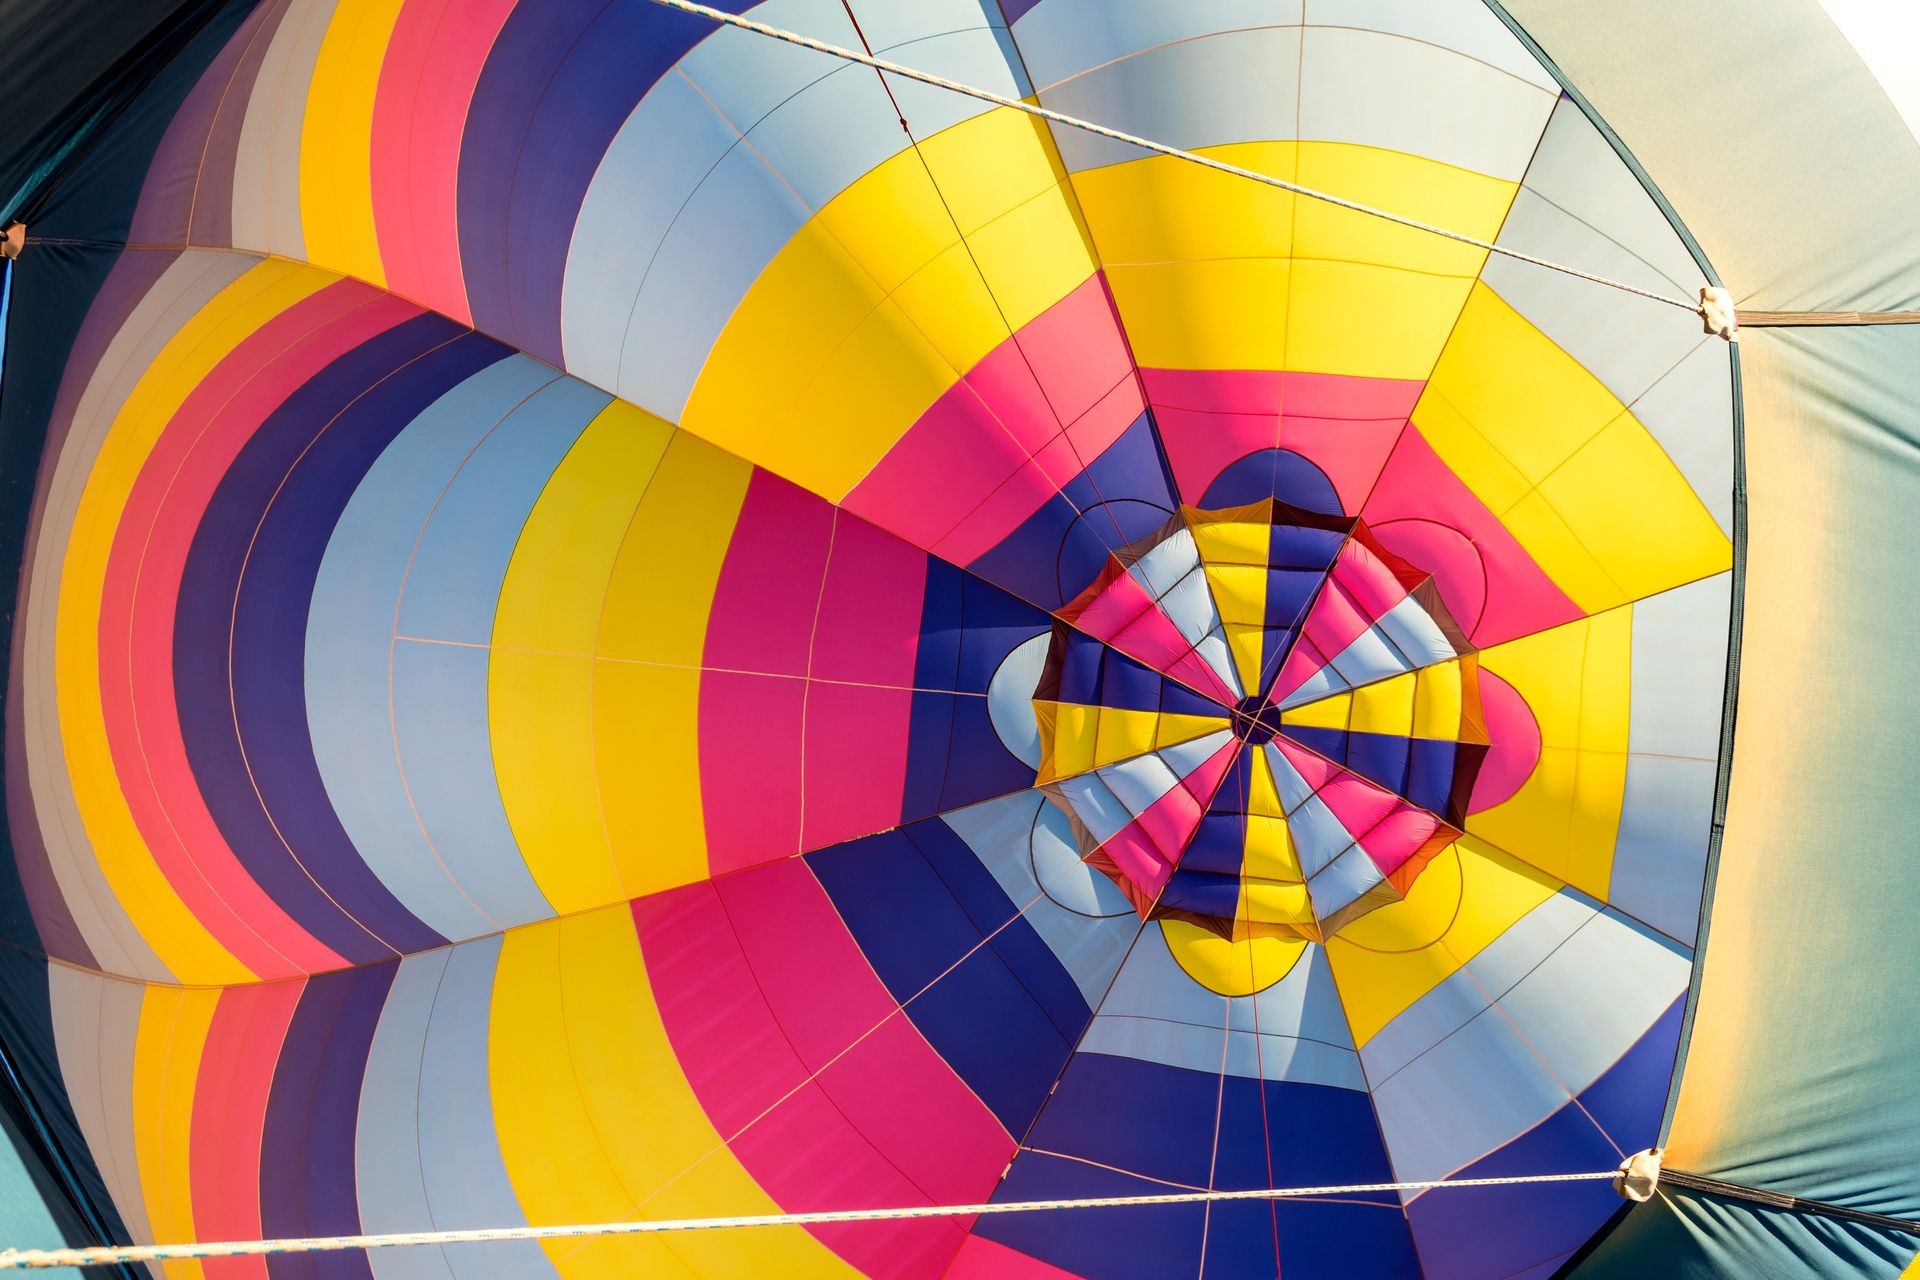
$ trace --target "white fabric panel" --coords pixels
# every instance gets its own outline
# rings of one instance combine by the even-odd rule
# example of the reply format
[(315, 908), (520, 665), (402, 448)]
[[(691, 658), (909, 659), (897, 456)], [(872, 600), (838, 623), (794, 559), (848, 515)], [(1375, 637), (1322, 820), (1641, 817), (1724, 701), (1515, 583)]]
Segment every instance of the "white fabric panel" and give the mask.
[[(1232, 31), (1167, 46), (1099, 68), (1047, 90), (1043, 101), (1049, 108), (1155, 141), (1190, 150), (1240, 141), (1289, 140), (1295, 137), (1300, 34), (1298, 27), (1269, 27)], [(1151, 155), (1141, 148), (1068, 127), (1053, 128), (1063, 163), (1072, 173)]]
[(1065, 78), (1141, 52), (1216, 32), (1275, 26), (1298, 26), (1303, 16), (1302, 0), (1209, 0), (1204, 4), (1169, 4), (1162, 0), (1049, 0), (1018, 18), (1011, 29), (1034, 86), (1044, 94)]
[(1232, 736), (1231, 730), (1223, 729), (1202, 737), (1161, 749), (1156, 754), (1180, 777), (1185, 778), (1225, 746)]
[(1404, 36), (1412, 40), (1451, 49), (1557, 95), (1560, 86), (1532, 54), (1482, 0), (1431, 0), (1410, 4), (1402, 0), (1308, 0), (1305, 19), (1310, 25), (1357, 27)]
[(1632, 607), (1630, 752), (1717, 760), (1719, 755), (1731, 596), (1731, 573), (1724, 573), (1638, 601)]
[(1421, 156), (1509, 181), (1520, 180), (1558, 95), (1444, 48), (1374, 32), (1342, 28), (1309, 27), (1304, 34), (1299, 122), (1301, 139), (1357, 143)]
[(1734, 457), (1732, 432), (1727, 427), (1733, 416), (1733, 392), (1730, 349), (1725, 342), (1717, 339), (1703, 342), (1629, 407), (1636, 418), (1660, 444), (1721, 528), (1731, 537), (1732, 527)]
[(987, 702), (990, 721), (1002, 745), (1022, 763), (1037, 769), (1042, 759), (1040, 736), (1032, 699), (1044, 669), (1051, 642), (1050, 632), (1042, 632), (1012, 649), (988, 682)]

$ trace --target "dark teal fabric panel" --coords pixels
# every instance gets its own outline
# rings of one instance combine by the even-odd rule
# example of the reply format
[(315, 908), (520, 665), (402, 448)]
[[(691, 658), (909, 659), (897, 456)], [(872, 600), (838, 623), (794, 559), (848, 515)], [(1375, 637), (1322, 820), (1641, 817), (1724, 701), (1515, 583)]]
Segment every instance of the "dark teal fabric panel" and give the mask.
[[(1750, 524), (1741, 680), (1727, 823), (1703, 953), (1696, 1016), (1668, 1141), (1669, 1164), (1733, 1182), (1906, 1218), (1920, 1217), (1920, 1028), (1910, 1001), (1920, 953), (1911, 886), (1920, 855), (1920, 546), (1920, 326), (1751, 332), (1741, 336)], [(1688, 1196), (1673, 1207), (1637, 1209), (1576, 1274), (1807, 1277), (1898, 1275), (1920, 1242), (1815, 1219)]]

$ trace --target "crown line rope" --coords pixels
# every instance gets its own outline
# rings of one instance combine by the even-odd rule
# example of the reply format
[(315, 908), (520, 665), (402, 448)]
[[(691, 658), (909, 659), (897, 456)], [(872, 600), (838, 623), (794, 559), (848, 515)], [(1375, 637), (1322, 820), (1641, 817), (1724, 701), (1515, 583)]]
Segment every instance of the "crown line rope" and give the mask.
[(612, 1222), (210, 1242), (48, 1249), (0, 1249), (0, 1271), (420, 1246), (656, 1234), (711, 1230), (820, 1225), (1127, 1207), (1145, 1207), (1254, 1200), (1301, 1199), (1372, 1193), (1478, 1188), (1609, 1180), (1616, 1178), (1618, 1170), (1311, 1187), (1207, 1190), (1132, 1196), (903, 1207), (659, 1220), (621, 1220)]

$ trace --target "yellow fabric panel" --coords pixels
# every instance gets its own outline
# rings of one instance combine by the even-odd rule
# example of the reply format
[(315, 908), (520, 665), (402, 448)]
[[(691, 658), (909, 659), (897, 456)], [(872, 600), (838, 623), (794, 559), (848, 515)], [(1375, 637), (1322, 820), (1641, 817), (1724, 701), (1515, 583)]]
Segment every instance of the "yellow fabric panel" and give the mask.
[(1453, 740), (1460, 734), (1463, 705), (1463, 694), (1460, 664), (1455, 659), (1419, 671), (1416, 685), (1412, 732), (1417, 738)]
[(1268, 563), (1271, 534), (1270, 524), (1220, 520), (1193, 522), (1193, 534), (1199, 555), (1209, 568), (1209, 579), (1213, 579), (1215, 567), (1232, 565), (1255, 566), (1264, 569)]
[(1491, 511), (1506, 512), (1530, 491), (1532, 483), (1498, 452), (1431, 381), (1417, 402), (1410, 418), (1414, 426), (1449, 468), (1464, 481)]
[(1353, 691), (1350, 729), (1354, 732), (1404, 736), (1410, 735), (1413, 727), (1416, 676), (1412, 671), (1362, 686)]
[(1446, 342), (1470, 289), (1468, 280), (1352, 262), (1299, 259), (1294, 262), (1285, 333), (1286, 368), (1303, 372), (1400, 379), (1426, 378)]
[(490, 653), (488, 711), (495, 771), (503, 806), (527, 869), (558, 915), (626, 899), (601, 812), (592, 727), (594, 660), (591, 656), (533, 652), (495, 647)]
[(1250, 816), (1279, 819), (1284, 817), (1284, 809), (1272, 771), (1270, 758), (1267, 751), (1263, 749), (1252, 752), (1253, 766), (1249, 789), (1248, 812)]
[(1298, 937), (1266, 935), (1231, 941), (1187, 922), (1168, 919), (1159, 922), (1171, 956), (1190, 977), (1220, 995), (1244, 996), (1266, 989), (1284, 978), (1305, 951), (1307, 943)]
[(708, 871), (698, 749), (699, 672), (693, 669), (601, 660), (595, 664), (592, 691), (592, 749), (602, 815), (621, 889), (628, 897), (639, 897), (703, 879)]
[(1208, 564), (1204, 571), (1223, 622), (1247, 624), (1263, 624), (1267, 576), (1266, 565)]
[[(1357, 144), (1308, 141), (1300, 144), (1297, 181), (1301, 184), (1488, 240), (1497, 235), (1517, 190), (1517, 184), (1412, 155)], [(1297, 203), (1293, 252), (1296, 257), (1380, 264), (1424, 273), (1470, 278), (1478, 274), (1487, 255), (1484, 250), (1309, 198)]]
[[(510, 931), (503, 942), (495, 981), (489, 1054), (495, 1125), (508, 1177), (531, 1224), (780, 1211), (723, 1145), (681, 1072), (654, 1001), (629, 909), (623, 904), (579, 916)], [(664, 1275), (850, 1276), (852, 1271), (800, 1227), (707, 1239), (605, 1238), (584, 1249), (577, 1241), (552, 1241), (547, 1251), (567, 1280)]]
[(1318, 934), (1314, 911), (1306, 884), (1297, 882), (1279, 883), (1247, 880), (1243, 882), (1235, 926), (1236, 936), (1258, 936), (1271, 933), (1296, 933), (1287, 926), (1303, 926)]
[[(719, 337), (686, 406), (680, 425), (713, 443), (837, 502), (858, 482), (941, 393), (1009, 334), (1086, 280), (1095, 266), (1062, 188), (1050, 145), (1021, 114), (1002, 108), (960, 123), (885, 162), (838, 195), (793, 237), (759, 276)], [(930, 189), (920, 156), (938, 179), (938, 193)], [(968, 233), (971, 249), (958, 243), (955, 222)]]
[[(963, 370), (1010, 336), (1010, 331), (998, 318), (995, 295), (990, 291), (965, 243), (955, 242), (896, 290), (869, 323), (889, 323), (895, 313), (909, 326), (916, 338), (937, 354), (947, 371)], [(859, 340), (864, 332), (868, 343), (900, 342), (918, 347), (904, 336), (879, 329), (876, 335), (864, 327), (850, 341)], [(929, 366), (928, 377), (937, 381), (942, 375), (939, 367)], [(884, 352), (883, 345), (872, 353), (878, 359)]]
[(1094, 755), (1097, 764), (1105, 764), (1143, 754), (1153, 749), (1157, 728), (1158, 713), (1109, 707), (1100, 709), (1097, 715), (1096, 741)]
[(502, 586), (491, 637), (496, 645), (575, 654), (593, 653), (611, 571), (629, 525), (673, 432), (662, 420), (616, 400), (589, 423), (547, 482), (520, 532)]
[(1602, 383), (1485, 285), (1477, 283), (1413, 416), (1416, 427), (1444, 460), (1502, 520), (1532, 557), (1584, 609), (1592, 613), (1724, 570), (1731, 562), (1731, 545), (1661, 447)]
[[(1478, 250), (1167, 158), (1151, 157), (1074, 175), (1090, 235), (1101, 251), (1137, 357), (1143, 365), (1189, 368), (1290, 369), (1352, 375), (1424, 379), (1440, 353), (1485, 254)], [(1237, 143), (1201, 149), (1204, 155), (1280, 177), (1313, 174), (1315, 186), (1440, 224), (1496, 234), (1517, 186), (1409, 154), (1345, 143), (1308, 141)]]
[(1469, 836), (1443, 850), (1414, 882), (1404, 900), (1386, 904), (1354, 920), (1326, 943), (1327, 953), (1357, 1045), (1364, 1046), (1381, 1029), (1561, 887), (1558, 881)]
[(1248, 624), (1228, 623), (1223, 627), (1236, 670), (1244, 689), (1257, 689), (1261, 682), (1265, 632), (1264, 627)]
[(751, 466), (686, 433), (678, 431), (667, 446), (650, 485), (634, 511), (608, 578), (596, 652), (604, 657), (700, 667), (713, 594), (751, 474)]
[[(1108, 265), (1227, 259), (1285, 259), (1290, 255), (1297, 198), (1288, 192), (1166, 156), (1148, 157), (1076, 173), (1072, 178), (1090, 234)], [(1243, 142), (1199, 148), (1200, 155), (1290, 181), (1294, 178), (1295, 145), (1291, 140)]]
[(1511, 683), (1527, 702), (1539, 726), (1543, 750), (1538, 766), (1511, 799), (1467, 819), (1470, 833), (1523, 856), (1545, 872), (1599, 899), (1606, 896), (1625, 785), (1631, 655), (1631, 607), (1623, 607), (1485, 650), (1480, 656), (1483, 667)]
[(1561, 589), (1586, 612), (1600, 612), (1626, 603), (1630, 599), (1538, 489), (1530, 492), (1500, 516), (1507, 528)]
[(1732, 562), (1732, 545), (1678, 469), (1642, 425), (1629, 414), (1622, 414), (1540, 485), (1539, 492), (1628, 599), (1638, 599), (1727, 570)]
[(1242, 870), (1243, 877), (1286, 882), (1299, 882), (1304, 878), (1287, 824), (1282, 818), (1249, 815), (1247, 824)]
[(1162, 263), (1150, 265), (1107, 265), (1107, 276), (1137, 361), (1146, 367), (1261, 369), (1282, 369), (1286, 355), (1286, 320), (1276, 301), (1286, 297), (1289, 286), (1289, 264), (1283, 257)]
[[(194, 1094), (207, 1035), (219, 1000), (218, 988), (183, 988), (154, 985), (144, 991), (135, 1045), (132, 1111), (135, 1149), (149, 1222), (155, 1240), (165, 1242), (197, 1239), (193, 1216), (190, 1144)], [(161, 1264), (169, 1280), (196, 1280), (204, 1274), (199, 1261), (183, 1260)]]
[(1161, 714), (1158, 718), (1154, 744), (1157, 749), (1178, 745), (1215, 732), (1229, 728), (1229, 721), (1224, 717), (1190, 714)]
[(1101, 709), (1082, 705), (1044, 702), (1035, 704), (1041, 735), (1043, 756), (1038, 773), (1038, 781), (1046, 782), (1086, 772), (1095, 767)]
[(1074, 207), (1071, 186), (1065, 180), (1030, 198), (969, 235), (968, 241), (978, 270), (991, 289), (1000, 310), (1017, 329), (1058, 301), (1098, 270), (1099, 262)]
[(101, 596), (112, 536), (142, 463), (184, 399), (233, 348), (274, 317), (336, 279), (329, 274), (286, 261), (269, 260), (246, 272), (212, 299), (167, 343), (138, 381), (103, 440), (76, 509), (72, 535), (61, 571), (56, 630), (55, 666), (60, 729), (75, 801), (94, 857), (123, 910), (174, 977), (184, 983), (233, 983), (254, 978), (188, 911), (154, 861), (121, 792), (108, 745), (98, 685), (98, 636)]
[(1352, 715), (1353, 695), (1349, 690), (1298, 706), (1283, 710), (1281, 718), (1284, 725), (1346, 730)]
[[(1253, 689), (1259, 684), (1265, 636), (1264, 617), (1267, 576), (1264, 559), (1257, 565), (1205, 560), (1203, 550), (1203, 571), (1221, 619), (1230, 651), (1243, 687)], [(1211, 528), (1238, 530), (1252, 527), (1240, 525), (1216, 525)], [(1219, 547), (1222, 540), (1209, 538), (1208, 543)], [(1237, 550), (1231, 542), (1221, 550)]]
[(385, 51), (404, 0), (338, 0), (320, 48), (308, 92), (300, 140), (300, 203), (305, 255), (309, 261), (384, 288), (386, 281), (374, 223), (370, 151), (376, 91)]
[[(1432, 373), (1429, 390), (1445, 397), (1468, 425), (1531, 484), (1536, 484), (1623, 410), (1619, 400), (1600, 382), (1484, 284), (1475, 284), (1459, 317), (1458, 325)], [(1462, 478), (1482, 494), (1474, 476), (1462, 473)]]

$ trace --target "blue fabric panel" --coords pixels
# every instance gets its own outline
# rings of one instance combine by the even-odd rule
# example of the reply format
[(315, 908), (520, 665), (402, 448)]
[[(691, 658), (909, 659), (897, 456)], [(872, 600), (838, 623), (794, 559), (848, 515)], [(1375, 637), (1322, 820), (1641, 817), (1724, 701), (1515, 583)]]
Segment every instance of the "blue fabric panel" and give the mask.
[[(1069, 1213), (996, 1215), (976, 1220), (975, 1232), (1077, 1275), (1112, 1280), (1159, 1280), (1190, 1274), (1200, 1256), (1207, 1219), (1204, 1204), (1078, 1211)], [(1047, 1155), (1044, 1151), (1021, 1150), (994, 1193), (994, 1201), (1105, 1197), (1165, 1194), (1166, 1184)], [(1117, 1109), (1111, 1121), (1115, 1127), (1141, 1123), (1141, 1113)], [(1213, 1108), (1210, 1093), (1205, 1117), (1207, 1137), (1212, 1132)]]
[(1344, 730), (1302, 725), (1284, 725), (1281, 731), (1283, 735), (1323, 757), (1336, 763), (1347, 764), (1349, 742), (1358, 735), (1353, 735)]
[[(355, 1194), (355, 1115), (371, 1044), (397, 962), (316, 975), (307, 981), (284, 1040), (274, 1074), (262, 1133), (260, 1199), (262, 1233), (269, 1238), (360, 1233), (362, 1227)], [(274, 1274), (301, 1280), (369, 1280), (371, 1272), (364, 1252), (287, 1255), (275, 1260)]]
[[(1622, 1202), (1606, 1181), (1427, 1191), (1410, 1203), (1407, 1210), (1427, 1280), (1474, 1280), (1517, 1273), (1542, 1264), (1558, 1264), (1606, 1221)], [(1600, 1170), (1617, 1165), (1620, 1157), (1579, 1107), (1569, 1102), (1547, 1119), (1495, 1153), (1462, 1169), (1458, 1176), (1476, 1178)]]
[(404, 909), (383, 881), (368, 868), (333, 809), (305, 727), (304, 657), (309, 603), (328, 541), (345, 505), (380, 453), (402, 428), (453, 387), (509, 353), (499, 345), (433, 315), (409, 322), (405, 344), (439, 341), (447, 343), (399, 366), (331, 420), (309, 419), (295, 433), (311, 440), (264, 509), (238, 588), (228, 665), (235, 713), (252, 785), (280, 833), (315, 878), (346, 909), (400, 951), (411, 952), (441, 936)]
[[(593, 175), (619, 128), (645, 93), (680, 57), (713, 30), (706, 20), (650, 5), (606, 4), (601, 0), (536, 0), (518, 5), (501, 31), (477, 83), (463, 138), (459, 183), (459, 222), (463, 261), (502, 263), (500, 270), (472, 272), (468, 284), (475, 325), (557, 365), (561, 363), (561, 287), (574, 225)], [(723, 7), (740, 10), (739, 0), (723, 0)]]
[(1243, 505), (1275, 497), (1302, 509), (1327, 514), (1340, 514), (1342, 510), (1334, 484), (1318, 466), (1292, 450), (1276, 448), (1257, 451), (1232, 463), (1212, 481), (1199, 505), (1214, 509)]
[(1459, 744), (1446, 740), (1414, 738), (1410, 740), (1410, 752), (1403, 793), (1410, 802), (1450, 821), (1464, 820), (1464, 814), (1454, 814), (1452, 799), (1455, 771), (1460, 755)]
[(1043, 1102), (1090, 1013), (1073, 982), (961, 839), (936, 821), (877, 835), (809, 855), (808, 861), (875, 970), (920, 1032), (1012, 1132), (1024, 1132)]
[(1052, 1098), (1034, 1128), (1030, 1145), (1149, 1177), (1186, 1185), (1206, 1186), (1208, 1180), (1219, 1089), (1219, 1076), (1100, 1054), (1081, 1053), (1069, 1063)]
[[(310, 546), (310, 565), (296, 582), (248, 570), (249, 551), (281, 484), (319, 433), (377, 382), (462, 331), (437, 315), (408, 321), (343, 356), (288, 397), (241, 450), (207, 506), (185, 565), (173, 643), (178, 712), (187, 752), (209, 808), (236, 856), (268, 893), (300, 924), (353, 963), (386, 959), (394, 949), (429, 949), (443, 940), (406, 911), (350, 847), (322, 796), (312, 796), (327, 828), (318, 834), (294, 822), (276, 830), (248, 773), (250, 749), (302, 751), (316, 787), (319, 779), (304, 726), (304, 694), (267, 705), (278, 678), (301, 669), (307, 602), (323, 545)], [(380, 432), (383, 441), (450, 384), (439, 380), (436, 388)], [(229, 670), (229, 651), (284, 653), (283, 663), (239, 661)], [(272, 525), (297, 541), (304, 521), (297, 519)], [(235, 611), (235, 600), (244, 588), (249, 607)], [(232, 633), (236, 612), (245, 634)], [(362, 475), (371, 456), (355, 462)], [(324, 850), (326, 858), (298, 856)], [(473, 352), (477, 339), (460, 346)]]
[[(1548, 1274), (1607, 1221), (1621, 1203), (1606, 1182), (1504, 1187), (1428, 1193), (1415, 1199), (1408, 1209), (1429, 1280), (1463, 1279), (1542, 1266)], [(1620, 1060), (1580, 1095), (1579, 1106), (1568, 1104), (1537, 1127), (1457, 1175), (1472, 1178), (1604, 1169), (1618, 1162), (1615, 1150), (1633, 1152), (1652, 1146), (1656, 1140), (1684, 1009), (1684, 996), (1675, 1002)]]
[(1093, 581), (1109, 554), (1108, 544), (1080, 519), (1078, 511), (1065, 497), (1057, 496), (1047, 501), (1003, 540), (967, 565), (973, 573), (1048, 611), (1058, 609)]
[(1401, 736), (1365, 733), (1349, 733), (1345, 764), (1356, 773), (1395, 793), (1405, 793), (1411, 747), (1410, 739)]

